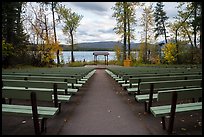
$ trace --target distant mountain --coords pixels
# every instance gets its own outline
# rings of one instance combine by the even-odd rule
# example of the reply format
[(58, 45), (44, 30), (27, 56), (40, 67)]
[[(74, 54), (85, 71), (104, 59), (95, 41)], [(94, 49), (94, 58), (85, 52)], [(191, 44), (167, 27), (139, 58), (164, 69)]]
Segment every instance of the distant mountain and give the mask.
[[(88, 51), (92, 50), (90, 51), (100, 50), (102, 51), (107, 50), (109, 51), (114, 50), (114, 46), (117, 45), (121, 47), (121, 49), (123, 48), (122, 45), (122, 43), (114, 41), (108, 41), (104, 42), (93, 42), (83, 43), (79, 43), (74, 45), (74, 50), (87, 51), (88, 49)], [(64, 51), (65, 50), (71, 50), (71, 46), (70, 45), (66, 45), (62, 44), (61, 45)], [(131, 43), (131, 49), (134, 48), (135, 48), (141, 43)]]

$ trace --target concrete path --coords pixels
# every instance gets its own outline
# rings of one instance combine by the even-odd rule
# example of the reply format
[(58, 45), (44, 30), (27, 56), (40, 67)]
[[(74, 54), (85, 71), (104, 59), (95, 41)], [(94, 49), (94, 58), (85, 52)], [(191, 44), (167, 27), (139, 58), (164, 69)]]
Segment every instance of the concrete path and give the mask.
[(136, 134), (136, 135), (147, 134), (151, 134), (149, 130), (145, 127), (144, 122), (140, 121), (138, 117), (136, 117), (134, 113), (130, 110), (128, 105), (123, 102), (117, 95), (117, 91), (115, 91), (114, 81), (111, 81), (110, 78), (103, 69), (98, 69), (93, 76), (90, 84), (87, 89), (87, 91), (82, 92), (86, 92), (80, 103), (74, 111), (71, 119), (67, 122), (59, 133), (61, 135), (65, 135), (69, 134), (74, 135), (107, 135), (105, 134), (112, 135), (123, 135), (127, 134), (131, 135)]

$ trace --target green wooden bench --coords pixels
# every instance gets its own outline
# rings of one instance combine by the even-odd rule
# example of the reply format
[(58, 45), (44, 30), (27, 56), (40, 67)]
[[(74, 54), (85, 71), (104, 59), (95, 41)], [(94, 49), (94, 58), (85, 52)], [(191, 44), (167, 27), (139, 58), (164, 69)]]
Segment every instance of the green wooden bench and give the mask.
[(151, 112), (150, 111), (150, 107), (152, 106), (152, 102), (156, 100), (158, 97), (157, 91), (158, 92), (159, 90), (163, 90), (180, 89), (196, 87), (202, 87), (202, 79), (192, 79), (188, 80), (180, 80), (162, 81), (145, 82), (141, 82), (139, 87), (140, 87), (139, 91), (143, 93), (135, 96), (135, 100), (138, 102), (144, 102), (145, 107), (145, 111)]
[[(179, 89), (162, 91), (158, 91), (158, 99), (157, 97), (158, 102), (160, 102), (164, 101), (166, 105), (155, 106), (150, 108), (151, 113), (156, 117), (162, 118), (162, 125), (163, 129), (166, 129), (165, 122), (165, 118), (166, 116), (170, 116), (168, 129), (168, 133), (171, 134), (173, 130), (173, 128), (175, 116), (176, 113), (191, 112), (198, 111), (202, 110), (202, 103), (200, 100), (201, 97), (202, 99), (202, 88), (189, 88), (187, 89)], [(197, 100), (197, 102), (189, 103), (190, 102), (181, 103), (180, 99), (181, 100), (191, 99), (192, 98), (196, 98)], [(168, 100), (170, 103), (170, 105), (166, 103)]]
[[(46, 123), (47, 119), (52, 118), (54, 118), (59, 111), (59, 108), (57, 107), (50, 107), (40, 106), (37, 104), (37, 100), (50, 101), (52, 101), (52, 92), (44, 92), (46, 91), (38, 92), (40, 91), (36, 92), (27, 90), (28, 91), (20, 91), (20, 92), (16, 90), (16, 91), (9, 92), (9, 91), (2, 90), (2, 97), (5, 98), (9, 98), (14, 96), (20, 99), (30, 99), (31, 101), (31, 105), (22, 105), (6, 104), (2, 104), (2, 114), (5, 115), (24, 116), (32, 117), (34, 126), (35, 134), (38, 135), (44, 132), (46, 132)], [(40, 129), (40, 124), (39, 122), (41, 119), (41, 127)]]
[(50, 69), (40, 70), (42, 69), (38, 70), (35, 70), (35, 69), (28, 71), (23, 70), (21, 71), (14, 71), (8, 72), (3, 71), (2, 74), (5, 75), (11, 75), (28, 76), (36, 76), (53, 77), (61, 77), (72, 78), (76, 78), (77, 80), (77, 84), (85, 84), (88, 79), (95, 73), (95, 70), (94, 69), (86, 68), (88, 69), (84, 68), (81, 68), (77, 70), (77, 68), (75, 68), (74, 72), (72, 67), (71, 71), (67, 71), (67, 69), (66, 69), (61, 70), (63, 71), (55, 70), (50, 71)]
[(78, 89), (82, 87), (83, 84), (79, 84), (76, 78), (72, 77), (61, 77), (45, 76), (41, 75), (43, 76), (38, 75), (40, 76), (34, 76), (18, 75), (2, 75), (2, 79), (7, 79), (22, 80), (28, 80), (43, 81), (56, 81), (67, 82), (67, 86), (71, 88), (78, 88)]
[(76, 94), (78, 91), (78, 89), (68, 88), (67, 83), (67, 82), (51, 81), (42, 81), (26, 80), (20, 80), (6, 79), (2, 79), (3, 82), (3, 86), (16, 87), (33, 88), (42, 88), (53, 89), (53, 84), (56, 83), (57, 83), (57, 90), (59, 94)]
[[(31, 91), (35, 91), (36, 92), (41, 91), (45, 91), (53, 93), (55, 91), (52, 89), (38, 88), (32, 88), (18, 87), (11, 87), (6, 86), (2, 87), (2, 90), (12, 92), (10, 93), (17, 91), (29, 91), (27, 90)], [(71, 98), (71, 95), (60, 95), (59, 90), (57, 96), (57, 97), (60, 102), (69, 102)], [(15, 97), (16, 95), (13, 96), (10, 96), (9, 101), (11, 104), (12, 99), (17, 98)], [(54, 94), (52, 94), (52, 98), (54, 101)]]
[(190, 77), (202, 77), (202, 74), (196, 73), (187, 73), (189, 74), (185, 73), (162, 73), (158, 74), (145, 74), (132, 77), (134, 76), (129, 77), (131, 76), (130, 75), (126, 75), (122, 78), (125, 80), (120, 82), (119, 80), (119, 84), (122, 84), (122, 87), (126, 88), (124, 89), (130, 88), (136, 86), (137, 86), (137, 84), (140, 80), (138, 79), (147, 79), (153, 77), (155, 77), (157, 80), (160, 76), (162, 78), (160, 79), (167, 77), (173, 77), (171, 78), (178, 77), (187, 77), (189, 80), (190, 78), (193, 79)]
[(153, 77), (155, 76), (150, 77), (146, 77), (130, 78), (129, 81), (130, 83), (128, 88), (125, 89), (129, 92), (127, 93), (133, 92), (133, 93), (137, 92), (135, 93), (140, 94), (140, 83), (142, 82), (146, 82), (161, 81), (179, 80), (197, 79), (201, 79), (202, 77), (202, 75), (178, 75), (174, 76), (159, 76)]

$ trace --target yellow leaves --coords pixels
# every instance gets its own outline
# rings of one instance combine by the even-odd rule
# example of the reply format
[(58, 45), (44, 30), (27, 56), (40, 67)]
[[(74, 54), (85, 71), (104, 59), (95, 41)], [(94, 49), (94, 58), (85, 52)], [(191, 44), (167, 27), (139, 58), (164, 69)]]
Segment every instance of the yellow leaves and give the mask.
[(121, 50), (119, 46), (117, 45), (115, 45), (114, 48), (114, 50), (116, 54), (117, 61), (120, 62), (121, 54)]
[(55, 59), (56, 57), (57, 50), (62, 51), (62, 47), (60, 47), (59, 42), (56, 42), (55, 44), (54, 37), (55, 36), (51, 36), (45, 39), (45, 44), (43, 45), (38, 45), (38, 49), (37, 47), (38, 51), (40, 51), (42, 54), (42, 61), (49, 63), (48, 62)]
[(164, 53), (164, 58), (169, 64), (170, 62), (170, 64), (175, 62), (176, 60), (177, 53), (176, 46), (176, 45), (172, 43), (168, 43), (166, 44), (165, 45), (163, 49), (162, 49)]
[(13, 55), (13, 52), (14, 48), (12, 44), (8, 43), (3, 39), (2, 40), (2, 56), (5, 57), (11, 55)]

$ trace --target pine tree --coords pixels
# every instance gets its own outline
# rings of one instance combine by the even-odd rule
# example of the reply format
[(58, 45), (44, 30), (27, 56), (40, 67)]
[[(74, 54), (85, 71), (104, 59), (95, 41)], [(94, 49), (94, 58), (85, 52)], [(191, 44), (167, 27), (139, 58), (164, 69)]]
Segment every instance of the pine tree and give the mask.
[(25, 54), (26, 46), (27, 42), (28, 44), (28, 38), (25, 32), (24, 32), (21, 15), (22, 13), (22, 7), (24, 3), (22, 2), (2, 2), (2, 42), (3, 40), (9, 45), (13, 45), (14, 51), (13, 49), (14, 53), (11, 55), (5, 56), (3, 61), (3, 65), (9, 66), (12, 59), (17, 59), (16, 57), (22, 56)]
[(166, 44), (168, 42), (167, 40), (166, 29), (165, 25), (167, 24), (165, 24), (168, 18), (166, 15), (166, 13), (163, 9), (164, 6), (162, 2), (157, 2), (156, 6), (155, 7), (154, 18), (155, 16), (155, 24), (156, 26), (154, 31), (156, 32), (155, 37), (155, 39), (159, 37), (157, 36), (163, 35), (165, 36), (165, 40)]

